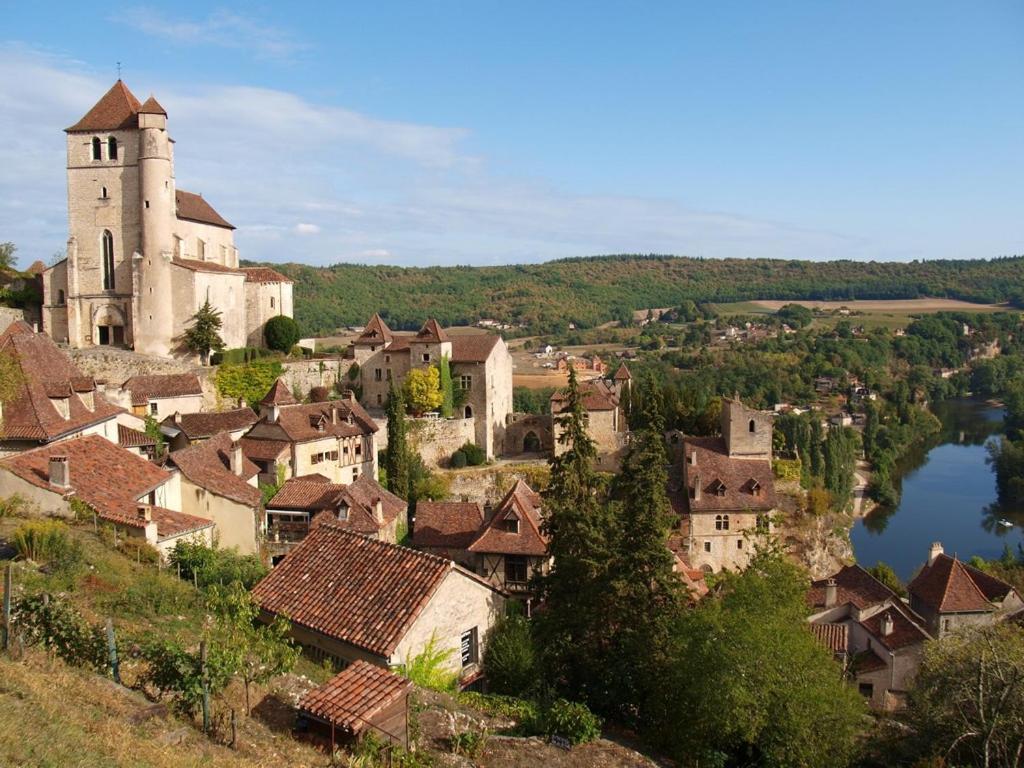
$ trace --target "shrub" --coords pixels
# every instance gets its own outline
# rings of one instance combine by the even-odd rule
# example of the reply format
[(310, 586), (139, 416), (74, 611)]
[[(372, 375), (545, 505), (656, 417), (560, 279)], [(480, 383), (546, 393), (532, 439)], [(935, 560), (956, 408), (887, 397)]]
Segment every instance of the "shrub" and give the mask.
[(450, 463), (451, 467), (457, 469), (465, 468), (468, 463), (467, 457), (463, 450), (459, 449), (451, 456)]
[(221, 397), (234, 401), (241, 397), (251, 406), (256, 406), (271, 388), (276, 380), (283, 372), (283, 367), (278, 360), (263, 360), (248, 364), (222, 365), (218, 368), (215, 380), (218, 393)]
[(327, 387), (320, 386), (316, 386), (311, 388), (309, 395), (310, 402), (316, 403), (327, 402), (330, 398), (330, 392)]
[(547, 708), (541, 711), (539, 720), (534, 723), (532, 730), (536, 733), (547, 736), (561, 736), (567, 739), (573, 744), (582, 744), (593, 740), (601, 735), (601, 720), (583, 704), (562, 699), (558, 699)]
[(59, 598), (46, 599), (41, 595), (34, 595), (21, 599), (14, 607), (14, 619), (27, 645), (41, 644), (49, 650), (53, 651), (68, 664), (87, 667), (99, 672), (105, 672), (108, 667), (108, 650), (105, 629), (97, 625), (90, 625), (74, 607)]
[(0, 518), (9, 517), (25, 517), (29, 516), (31, 509), (31, 504), (18, 493), (6, 498), (0, 498)]
[(777, 459), (772, 462), (773, 472), (776, 478), (783, 481), (799, 482), (802, 474), (802, 465), (799, 459)]
[(102, 605), (106, 610), (120, 614), (137, 616), (177, 614), (193, 606), (196, 598), (196, 592), (183, 582), (171, 576), (150, 571), (137, 574), (126, 587), (103, 598)]
[(501, 619), (489, 630), (483, 656), (483, 664), (487, 680), (492, 690), (498, 694), (521, 695), (528, 694), (534, 690), (539, 680), (538, 661), (528, 621), (522, 616), (509, 616)]
[(264, 330), (264, 337), (268, 347), (283, 353), (288, 352), (297, 344), (301, 335), (298, 324), (290, 317), (283, 315), (279, 315), (267, 321)]
[(453, 691), (458, 677), (446, 667), (446, 662), (453, 653), (452, 649), (442, 649), (438, 647), (436, 635), (432, 634), (430, 639), (422, 651), (397, 668), (397, 673), (407, 678), (417, 685), (424, 688), (440, 691)]
[(538, 719), (538, 708), (534, 702), (517, 697), (495, 694), (484, 694), (472, 691), (463, 691), (458, 694), (458, 700), (465, 705), (479, 710), (493, 716), (509, 718), (521, 724), (527, 723), (532, 724), (536, 723)]
[(177, 544), (170, 554), (171, 567), (180, 567), (182, 579), (193, 581), (201, 588), (212, 585), (227, 585), (237, 581), (247, 588), (251, 588), (257, 582), (267, 573), (267, 569), (255, 555), (240, 555), (236, 551), (215, 549), (200, 543), (182, 541)]
[(486, 452), (474, 443), (467, 441), (459, 450), (465, 455), (468, 466), (478, 466), (486, 463)]
[(481, 754), (488, 738), (488, 732), (485, 730), (479, 730), (467, 729), (469, 730), (460, 731), (453, 733), (449, 740), (449, 746), (452, 753), (456, 755), (462, 755), (471, 758), (476, 758)]
[(11, 542), (19, 557), (41, 563), (58, 560), (67, 555), (72, 546), (69, 540), (67, 526), (59, 521), (51, 520), (33, 520), (22, 524), (12, 533)]

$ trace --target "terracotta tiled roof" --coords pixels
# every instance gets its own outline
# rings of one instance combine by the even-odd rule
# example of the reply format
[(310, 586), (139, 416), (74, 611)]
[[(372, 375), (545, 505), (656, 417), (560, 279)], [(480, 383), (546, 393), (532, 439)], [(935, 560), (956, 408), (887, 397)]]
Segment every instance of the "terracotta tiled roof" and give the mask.
[(926, 564), (908, 587), (910, 594), (938, 613), (954, 612), (978, 612), (991, 611), (995, 608), (962, 563), (956, 558), (940, 553), (931, 565)]
[[(520, 479), (495, 508), (480, 533), (468, 548), (471, 552), (544, 556), (547, 551), (547, 541), (541, 530), (541, 497)], [(518, 533), (507, 530), (506, 525), (508, 520), (518, 520)]]
[(829, 623), (814, 623), (810, 624), (810, 628), (817, 640), (829, 650), (834, 653), (846, 653), (848, 649), (848, 629), (846, 625), (841, 623)]
[[(896, 607), (890, 607), (871, 616), (860, 623), (872, 636), (890, 650), (895, 651), (908, 646), (924, 642), (930, 639), (929, 635), (915, 623), (908, 618), (903, 611)], [(887, 635), (882, 634), (882, 623), (885, 616), (891, 617), (893, 625), (891, 633)]]
[(252, 594), (260, 606), (269, 613), (286, 616), (293, 622), (360, 648), (378, 657), (389, 658), (454, 565), (451, 561), (348, 532), (336, 524), (325, 524), (316, 528), (294, 547), (285, 559), (254, 587)]
[(374, 314), (360, 335), (354, 342), (358, 344), (378, 344), (390, 342), (394, 336), (391, 331), (379, 314)]
[[(836, 580), (837, 592), (836, 605), (851, 604), (860, 610), (888, 601), (899, 602), (900, 598), (896, 593), (876, 579), (862, 567), (856, 564), (844, 567), (830, 578)], [(827, 579), (812, 581), (811, 587), (807, 594), (808, 604), (812, 609), (825, 609), (825, 590)]]
[[(92, 378), (84, 375), (46, 334), (33, 332), (32, 328), (21, 320), (11, 324), (0, 336), (0, 351), (12, 355), (22, 374), (23, 380), (13, 398), (4, 404), (0, 439), (23, 439), (45, 442), (78, 432), (90, 426), (112, 419), (124, 410), (108, 402), (96, 389)], [(67, 399), (68, 419), (61, 414), (49, 398)], [(87, 406), (91, 396), (93, 408)]]
[(851, 665), (851, 669), (854, 675), (864, 674), (882, 670), (887, 668), (887, 662), (880, 657), (873, 650), (869, 649), (856, 654), (853, 658)]
[[(0, 461), (0, 468), (8, 470), (35, 486), (66, 496), (76, 496), (90, 505), (105, 519), (140, 529), (144, 524), (138, 515), (139, 500), (170, 479), (171, 473), (95, 434), (82, 437), (54, 443)], [(211, 521), (152, 506), (153, 518), (158, 527), (158, 536), (165, 538), (172, 536), (184, 526), (188, 529), (212, 525)], [(71, 489), (62, 489), (49, 483), (49, 459), (55, 456), (67, 456)]]
[(227, 221), (200, 195), (177, 189), (175, 193), (177, 213), (177, 219), (183, 219), (230, 229), (236, 228)]
[(184, 414), (178, 414), (178, 421), (173, 415), (166, 418), (162, 423), (166, 426), (180, 429), (189, 440), (204, 439), (221, 432), (230, 432), (246, 429), (258, 421), (258, 417), (254, 411), (248, 407), (225, 411)]
[(287, 453), (290, 447), (290, 442), (280, 440), (252, 439), (244, 436), (241, 441), (243, 452), (247, 458), (256, 461), (274, 461), (281, 457), (282, 454)]
[(197, 376), (191, 373), (177, 374), (143, 375), (131, 377), (122, 384), (121, 389), (130, 393), (132, 405), (146, 405), (149, 399), (191, 396), (203, 396), (202, 387)]
[(69, 132), (78, 132), (137, 128), (138, 122), (137, 117), (141, 104), (122, 81), (118, 79), (108, 92), (75, 124), (65, 130)]
[(625, 363), (620, 363), (619, 367), (613, 376), (613, 380), (619, 381), (623, 381), (632, 379), (632, 376)]
[[(616, 409), (616, 403), (612, 394), (602, 382), (584, 382), (579, 385), (583, 400), (583, 408), (588, 411), (610, 411)], [(550, 398), (552, 413), (560, 413), (567, 407), (568, 395), (567, 390), (558, 390), (552, 394)]]
[(1001, 602), (1012, 591), (1014, 591), (1014, 587), (1008, 583), (1000, 579), (990, 575), (966, 563), (961, 563), (971, 578), (987, 599), (993, 602)]
[(451, 338), (452, 350), (451, 363), (484, 363), (502, 338), (494, 334), (481, 333), (479, 334), (460, 334)]
[(434, 318), (427, 320), (415, 336), (414, 341), (422, 343), (438, 343), (451, 340), (447, 333)]
[(155, 439), (149, 436), (144, 432), (130, 428), (120, 423), (118, 425), (118, 444), (123, 447), (149, 447), (157, 445)]
[[(724, 439), (718, 437), (691, 437), (684, 440), (684, 464), (688, 505), (690, 513), (729, 511), (765, 511), (773, 509), (777, 504), (773, 473), (770, 460), (733, 458), (727, 455)], [(694, 498), (694, 485), (698, 480), (701, 488), (700, 500)], [(724, 495), (718, 495), (716, 489), (724, 485)], [(689, 463), (692, 454), (696, 454), (696, 465)], [(754, 495), (755, 484), (760, 487), (760, 495)]]
[(326, 509), (336, 508), (341, 491), (346, 487), (342, 484), (337, 484), (301, 478), (292, 478), (285, 482), (268, 504), (269, 508), (276, 509), (314, 512)]
[(483, 522), (483, 512), (479, 504), (468, 502), (430, 501), (419, 501), (416, 506), (415, 524), (413, 528), (413, 544), (417, 547), (426, 547), (449, 550), (466, 550), (476, 537)]
[(153, 95), (150, 95), (148, 99), (144, 102), (138, 110), (138, 113), (145, 114), (159, 114), (167, 116), (167, 112), (158, 102)]
[(158, 540), (163, 541), (214, 526), (214, 522), (207, 519), (155, 506), (150, 508), (152, 519), (157, 525)]
[[(312, 514), (314, 525), (319, 525), (329, 521), (345, 529), (373, 536), (407, 510), (406, 502), (385, 489), (369, 475), (364, 474), (348, 485), (298, 478), (289, 479), (267, 505), (269, 509), (304, 511)], [(381, 503), (382, 520), (378, 522), (375, 516), (375, 507), (378, 499)], [(347, 508), (346, 518), (338, 518), (338, 510), (343, 506)], [(315, 516), (320, 512), (328, 513), (325, 517)]]
[(320, 721), (330, 723), (354, 735), (361, 733), (376, 715), (409, 693), (412, 688), (411, 681), (363, 660), (358, 660), (323, 685), (310, 691), (297, 702), (296, 707), (300, 712)]
[[(350, 400), (336, 400), (323, 403), (284, 405), (280, 408), (277, 422), (271, 422), (264, 417), (245, 436), (251, 440), (265, 439), (292, 442), (301, 442), (329, 437), (344, 437), (367, 436), (380, 430), (376, 423), (357, 402)], [(332, 417), (332, 408), (336, 409), (336, 417)]]
[(172, 262), (174, 266), (180, 267), (191, 271), (218, 274), (231, 274), (245, 277), (243, 271), (212, 261), (203, 261), (191, 259), (174, 258)]
[(233, 444), (230, 434), (224, 432), (198, 444), (170, 453), (170, 460), (190, 482), (212, 493), (255, 508), (260, 506), (262, 497), (261, 492), (246, 481), (258, 474), (259, 468), (243, 456), (242, 475), (235, 474), (231, 468), (231, 459)]
[(246, 282), (259, 283), (291, 283), (294, 281), (277, 271), (267, 267), (247, 267), (242, 269), (246, 276)]
[(261, 405), (292, 405), (298, 403), (281, 377), (275, 380), (271, 388), (260, 402)]
[(47, 269), (47, 265), (40, 260), (36, 260), (26, 269), (26, 273), (32, 275), (42, 275)]

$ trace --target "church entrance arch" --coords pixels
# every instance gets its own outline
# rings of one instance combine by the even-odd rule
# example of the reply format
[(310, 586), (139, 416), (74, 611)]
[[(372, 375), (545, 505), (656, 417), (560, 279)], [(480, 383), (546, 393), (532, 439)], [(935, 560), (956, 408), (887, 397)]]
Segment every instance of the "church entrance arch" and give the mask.
[(535, 431), (531, 430), (525, 434), (523, 442), (523, 453), (537, 453), (541, 452), (542, 448), (541, 442), (539, 437)]
[(125, 345), (125, 320), (123, 311), (118, 306), (107, 304), (96, 309), (93, 319), (94, 343), (100, 345), (121, 346)]

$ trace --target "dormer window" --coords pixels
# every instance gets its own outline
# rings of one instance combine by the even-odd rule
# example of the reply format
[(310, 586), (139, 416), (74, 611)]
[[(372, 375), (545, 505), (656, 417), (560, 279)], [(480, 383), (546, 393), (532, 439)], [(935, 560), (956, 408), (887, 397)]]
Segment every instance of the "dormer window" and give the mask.
[(751, 494), (756, 497), (760, 497), (762, 494), (762, 487), (755, 478), (750, 480), (749, 486)]
[(91, 156), (93, 161), (102, 160), (102, 141), (97, 137), (93, 137), (91, 144)]
[(108, 160), (114, 160), (118, 159), (118, 143), (115, 137), (112, 136), (108, 138)]
[(344, 521), (348, 520), (349, 514), (349, 506), (343, 503), (338, 507), (337, 514), (337, 520)]
[(507, 532), (515, 534), (519, 534), (519, 518), (512, 516), (507, 518), (503, 522), (503, 529)]
[(709, 487), (709, 491), (716, 496), (723, 497), (726, 495), (726, 487), (722, 481), (716, 478)]

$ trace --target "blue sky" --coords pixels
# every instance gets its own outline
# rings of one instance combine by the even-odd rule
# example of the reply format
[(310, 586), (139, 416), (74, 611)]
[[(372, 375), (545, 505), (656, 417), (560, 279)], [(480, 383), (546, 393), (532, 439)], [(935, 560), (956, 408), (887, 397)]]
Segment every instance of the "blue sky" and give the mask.
[(713, 257), (843, 258), (893, 260), (990, 257), (1024, 252), (1024, 99), (1024, 3), (1020, 2), (514, 2), (422, 2), (245, 5), (4, 3), (0, 61), (0, 239), (17, 242), (23, 263), (53, 255), (67, 238), (63, 132), (113, 83), (120, 60), (127, 85), (142, 99), (153, 92), (169, 111), (179, 187), (203, 193), (235, 225), (243, 258), (325, 264), (346, 261), (411, 265), (508, 263), (615, 252), (658, 252)]

